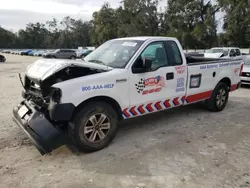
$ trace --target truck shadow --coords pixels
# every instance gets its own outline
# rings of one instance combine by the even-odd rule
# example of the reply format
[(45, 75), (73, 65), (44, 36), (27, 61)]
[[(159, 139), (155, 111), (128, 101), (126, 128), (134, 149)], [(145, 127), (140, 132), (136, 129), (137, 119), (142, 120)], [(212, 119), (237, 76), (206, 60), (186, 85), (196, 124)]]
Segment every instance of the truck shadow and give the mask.
[(248, 89), (250, 89), (250, 85), (241, 85), (241, 88)]
[[(233, 127), (234, 124), (243, 123), (236, 117), (231, 115), (238, 114), (246, 110), (249, 107), (241, 102), (236, 101), (237, 98), (232, 97), (224, 111), (217, 113), (208, 112), (202, 103), (195, 104), (157, 113), (147, 115), (143, 117), (139, 117), (134, 119), (126, 120), (121, 123), (116, 137), (109, 147), (97, 152), (89, 154), (80, 154), (78, 157), (82, 164), (82, 168), (92, 170), (102, 174), (115, 174), (124, 175), (149, 176), (151, 175), (150, 166), (162, 160), (161, 157), (154, 159), (155, 155), (155, 152), (159, 152), (159, 155), (169, 155), (174, 156), (181, 152), (188, 155), (187, 147), (195, 147), (195, 140), (192, 140), (192, 137), (203, 139), (204, 134), (213, 134), (221, 128), (225, 128), (223, 123), (219, 123), (223, 120), (223, 116), (229, 118)], [(198, 155), (199, 151), (198, 153), (193, 152), (193, 155)], [(147, 160), (151, 160), (150, 164)]]

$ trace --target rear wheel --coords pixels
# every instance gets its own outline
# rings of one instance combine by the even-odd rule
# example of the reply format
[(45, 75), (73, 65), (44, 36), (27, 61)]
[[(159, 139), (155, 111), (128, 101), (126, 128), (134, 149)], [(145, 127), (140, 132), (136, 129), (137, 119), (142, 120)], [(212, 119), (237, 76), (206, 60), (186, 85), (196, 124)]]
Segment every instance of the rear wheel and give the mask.
[(217, 112), (222, 111), (225, 107), (228, 101), (229, 93), (229, 89), (228, 85), (222, 82), (220, 82), (216, 87), (214, 90), (212, 95), (211, 98), (206, 101), (206, 105), (210, 111)]
[(92, 152), (100, 150), (108, 146), (115, 137), (117, 128), (118, 118), (116, 111), (109, 104), (99, 101), (101, 102), (92, 102), (88, 104), (80, 111), (76, 115), (74, 120), (74, 124), (69, 129), (69, 134), (76, 146), (80, 151), (87, 152)]
[(70, 59), (75, 60), (77, 58), (75, 56), (71, 56)]

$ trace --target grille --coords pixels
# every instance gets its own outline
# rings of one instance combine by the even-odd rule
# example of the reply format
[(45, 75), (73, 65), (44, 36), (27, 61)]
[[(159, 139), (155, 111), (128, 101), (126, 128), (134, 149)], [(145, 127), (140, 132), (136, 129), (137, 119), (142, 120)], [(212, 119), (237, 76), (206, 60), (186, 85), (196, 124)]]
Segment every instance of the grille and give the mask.
[(242, 77), (250, 77), (250, 73), (248, 72), (242, 72)]
[(244, 83), (250, 83), (250, 81), (248, 81), (243, 80), (243, 81), (240, 82)]

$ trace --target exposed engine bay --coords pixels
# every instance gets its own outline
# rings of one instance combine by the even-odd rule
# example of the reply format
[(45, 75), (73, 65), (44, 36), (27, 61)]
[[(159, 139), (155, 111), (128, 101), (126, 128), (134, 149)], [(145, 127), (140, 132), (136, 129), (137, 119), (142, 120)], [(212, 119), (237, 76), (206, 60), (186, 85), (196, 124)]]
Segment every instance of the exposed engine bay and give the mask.
[(95, 74), (100, 73), (105, 71), (105, 70), (89, 68), (90, 67), (84, 67), (76, 66), (72, 65), (72, 66), (67, 67), (54, 74), (42, 81), (37, 80), (33, 78), (31, 78), (26, 75), (25, 74), (24, 84), (23, 84), (25, 91), (23, 94), (24, 99), (30, 100), (40, 107), (42, 107), (47, 108), (51, 98), (56, 98), (58, 94), (59, 95), (60, 95), (59, 91), (52, 87), (54, 84), (76, 78)]

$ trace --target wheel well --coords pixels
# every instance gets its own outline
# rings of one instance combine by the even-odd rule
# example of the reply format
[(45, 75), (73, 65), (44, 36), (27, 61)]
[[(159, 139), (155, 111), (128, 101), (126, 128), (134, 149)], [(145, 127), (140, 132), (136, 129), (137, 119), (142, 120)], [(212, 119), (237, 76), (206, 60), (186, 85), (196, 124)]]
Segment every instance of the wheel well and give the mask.
[(226, 84), (227, 84), (227, 85), (229, 88), (230, 90), (231, 86), (231, 80), (227, 77), (223, 78), (222, 81), (221, 79), (219, 83), (222, 82)]
[(119, 119), (122, 119), (122, 110), (120, 106), (117, 101), (110, 97), (104, 96), (96, 96), (98, 97), (94, 97), (82, 102), (82, 103), (77, 106), (74, 112), (72, 117), (76, 117), (74, 116), (87, 104), (93, 101), (103, 101), (109, 104), (114, 108), (118, 115)]

